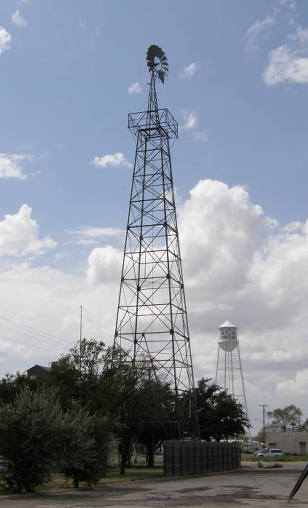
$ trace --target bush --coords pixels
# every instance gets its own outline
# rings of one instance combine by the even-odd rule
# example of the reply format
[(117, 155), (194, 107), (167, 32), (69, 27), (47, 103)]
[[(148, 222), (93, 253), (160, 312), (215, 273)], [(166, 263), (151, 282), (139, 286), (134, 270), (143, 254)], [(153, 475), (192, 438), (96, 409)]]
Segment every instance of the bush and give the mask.
[(80, 481), (85, 481), (88, 485), (97, 484), (101, 476), (105, 475), (107, 463), (109, 435), (107, 420), (95, 416), (90, 416), (85, 408), (75, 408), (68, 414), (65, 433), (62, 462), (61, 470), (67, 478), (71, 478), (76, 488), (78, 487)]
[(57, 399), (56, 393), (51, 389), (41, 389), (32, 393), (29, 387), (24, 387), (14, 401), (0, 408), (0, 454), (6, 463), (6, 471), (3, 472), (4, 488), (14, 492), (20, 492), (24, 489), (28, 492), (34, 491), (38, 485), (49, 479), (50, 473), (54, 469), (58, 459), (61, 447), (61, 433), (64, 421), (64, 415)]

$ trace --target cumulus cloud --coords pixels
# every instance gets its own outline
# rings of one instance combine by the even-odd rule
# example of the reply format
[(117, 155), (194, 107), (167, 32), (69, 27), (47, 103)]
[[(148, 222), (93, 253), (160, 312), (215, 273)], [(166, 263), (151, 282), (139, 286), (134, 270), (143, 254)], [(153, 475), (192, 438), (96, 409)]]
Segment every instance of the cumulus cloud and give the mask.
[(25, 263), (13, 265), (9, 268), (0, 270), (0, 291), (2, 303), (0, 317), (0, 375), (4, 376), (6, 373), (29, 368), (36, 363), (46, 365), (68, 351), (76, 343), (79, 333), (80, 303), (84, 307), (84, 333), (86, 337), (97, 338), (111, 345), (118, 288), (107, 283), (103, 285), (91, 285), (86, 279), (83, 273), (70, 274), (48, 266), (32, 266)]
[(242, 360), (247, 386), (248, 402), (261, 403), (266, 392), (266, 402), (275, 407), (293, 402), (301, 405), (304, 411), (308, 412), (308, 402), (296, 394), (296, 388), (291, 392), (283, 391), (284, 382), (289, 379), (304, 383), (300, 375), (297, 381), (296, 375), (308, 365), (308, 346), (306, 338), (308, 323), (306, 304), (308, 297), (308, 221), (291, 223), (283, 228), (274, 220), (265, 216), (260, 206), (251, 202), (247, 189), (241, 186), (230, 187), (222, 182), (206, 180), (199, 182), (190, 192), (189, 197), (179, 209), (179, 225), (184, 275), (189, 314), (196, 374), (214, 377), (217, 357), (217, 327), (228, 318), (240, 327)]
[[(295, 222), (282, 226), (265, 214), (260, 205), (252, 202), (248, 190), (240, 185), (231, 186), (219, 181), (201, 180), (190, 192), (188, 197), (178, 209), (179, 228), (192, 348), (196, 377), (215, 375), (217, 352), (217, 327), (227, 319), (240, 326), (240, 345), (247, 392), (248, 404), (265, 402), (274, 407), (296, 403), (308, 414), (306, 395), (308, 354), (307, 330), (308, 326), (307, 308), (308, 294), (308, 221)], [(26, 264), (16, 264), (0, 272), (1, 315), (15, 315), (22, 321), (56, 336), (67, 338), (64, 348), (78, 336), (79, 305), (84, 303), (86, 320), (88, 320), (87, 336), (102, 337), (111, 342), (114, 329), (123, 251), (108, 245), (90, 251), (85, 271), (68, 274), (47, 266), (33, 267)], [(24, 253), (31, 242), (24, 240), (21, 246), (16, 246), (24, 236), (40, 240), (38, 232), (29, 234), (10, 234), (2, 225), (6, 218), (0, 224), (0, 238), (12, 239), (12, 244), (5, 247), (5, 253)], [(24, 338), (20, 332), (17, 342), (0, 320), (0, 342), (5, 339), (6, 358), (10, 357), (11, 365), (16, 365), (15, 353), (9, 349), (11, 343), (23, 344)], [(54, 359), (59, 350), (57, 346), (40, 358), (34, 343), (29, 339), (30, 360), (23, 357), (23, 364), (45, 362), (44, 358)], [(101, 228), (88, 228), (82, 238), (90, 240), (100, 238)]]
[(291, 398), (295, 397), (299, 395), (306, 396), (307, 392), (308, 380), (308, 368), (298, 371), (293, 379), (286, 379), (278, 383), (277, 388), (278, 393), (282, 393), (285, 397), (286, 394)]
[(108, 154), (101, 156), (95, 156), (91, 162), (94, 166), (104, 168), (109, 166), (114, 167), (121, 166), (130, 168), (133, 165), (125, 158), (123, 153), (118, 152), (113, 154)]
[(180, 73), (179, 75), (180, 79), (191, 79), (196, 73), (200, 68), (199, 64), (196, 62), (192, 62), (192, 63), (185, 67), (184, 68)]
[(12, 154), (0, 153), (0, 178), (15, 178), (25, 180), (26, 176), (23, 172), (22, 162), (30, 158), (31, 156), (23, 154)]
[(0, 26), (0, 55), (5, 51), (10, 49), (11, 36), (10, 33), (6, 31), (4, 27)]
[(28, 26), (27, 25), (27, 21), (26, 20), (21, 14), (18, 8), (12, 15), (11, 22), (17, 26), (22, 27)]
[(111, 282), (120, 281), (120, 273), (122, 257), (122, 253), (117, 249), (109, 245), (108, 246), (93, 249), (89, 256), (88, 261), (87, 277), (88, 281), (92, 284), (100, 284), (106, 282)]
[[(258, 233), (262, 227), (264, 219), (262, 213), (262, 208), (258, 205), (252, 205), (249, 201), (249, 194), (241, 185), (230, 188), (222, 182), (209, 180), (201, 180), (190, 192), (190, 196), (181, 208), (179, 217), (181, 233), (182, 253), (186, 263), (186, 271), (189, 281), (189, 285), (197, 289), (197, 299), (200, 295), (198, 291), (203, 291), (202, 287), (207, 287), (210, 294), (228, 290), (230, 287), (234, 290), (236, 285), (241, 286), (245, 281), (247, 270), (254, 252), (254, 243)], [(200, 263), (201, 258), (204, 262)]]
[(263, 75), (263, 79), (268, 86), (273, 86), (285, 82), (301, 84), (308, 84), (308, 28), (304, 29), (298, 27), (297, 32), (289, 37), (287, 43), (272, 50), (269, 55), (269, 61)]
[(254, 52), (258, 49), (260, 37), (274, 25), (275, 21), (272, 16), (268, 16), (262, 20), (258, 20), (247, 29), (246, 36), (246, 52), (250, 54)]
[(37, 222), (32, 217), (32, 210), (27, 204), (23, 204), (16, 214), (6, 214), (3, 220), (0, 221), (0, 256), (12, 256), (39, 255), (43, 253), (48, 249), (56, 247), (56, 242), (48, 236), (44, 238), (40, 238), (39, 233), (39, 227)]
[(142, 93), (142, 89), (139, 82), (133, 82), (128, 88), (128, 94), (138, 94)]
[(180, 127), (180, 129), (186, 130), (190, 130), (197, 126), (198, 124), (198, 119), (197, 115), (193, 112), (185, 112), (184, 115), (184, 125), (183, 123)]

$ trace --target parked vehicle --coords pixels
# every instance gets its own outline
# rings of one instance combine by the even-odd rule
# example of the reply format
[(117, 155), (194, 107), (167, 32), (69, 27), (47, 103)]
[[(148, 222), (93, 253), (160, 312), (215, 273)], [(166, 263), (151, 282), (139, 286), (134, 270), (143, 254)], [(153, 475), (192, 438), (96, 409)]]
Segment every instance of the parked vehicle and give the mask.
[(285, 454), (280, 450), (282, 449), (274, 448), (269, 448), (271, 449), (266, 449), (256, 453), (256, 457), (258, 458), (275, 457), (283, 456)]
[(268, 452), (268, 448), (261, 448), (263, 449), (256, 450), (254, 453), (255, 457), (256, 456), (261, 453), (263, 453), (261, 454)]

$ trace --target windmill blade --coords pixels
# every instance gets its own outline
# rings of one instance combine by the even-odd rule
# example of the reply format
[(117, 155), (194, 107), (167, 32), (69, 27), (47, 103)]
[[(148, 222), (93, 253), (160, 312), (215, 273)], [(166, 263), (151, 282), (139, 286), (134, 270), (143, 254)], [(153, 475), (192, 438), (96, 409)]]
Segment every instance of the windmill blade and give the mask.
[(293, 488), (290, 494), (288, 499), (289, 501), (290, 502), (293, 497), (299, 489), (304, 480), (308, 474), (308, 462), (304, 469), (300, 475)]
[(159, 70), (158, 73), (157, 72), (159, 78), (164, 85), (165, 76), (165, 72), (161, 70)]

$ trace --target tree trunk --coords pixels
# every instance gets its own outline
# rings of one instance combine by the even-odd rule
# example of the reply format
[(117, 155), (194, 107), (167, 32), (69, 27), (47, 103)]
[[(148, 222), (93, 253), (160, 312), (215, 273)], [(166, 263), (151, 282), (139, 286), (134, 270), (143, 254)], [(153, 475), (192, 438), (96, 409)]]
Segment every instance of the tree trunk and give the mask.
[(129, 459), (130, 450), (130, 446), (131, 442), (130, 438), (122, 438), (122, 441), (119, 447), (120, 455), (120, 474), (123, 475), (125, 474), (125, 470), (127, 463)]
[(153, 441), (152, 441), (148, 443), (147, 448), (147, 467), (154, 467), (154, 446)]

